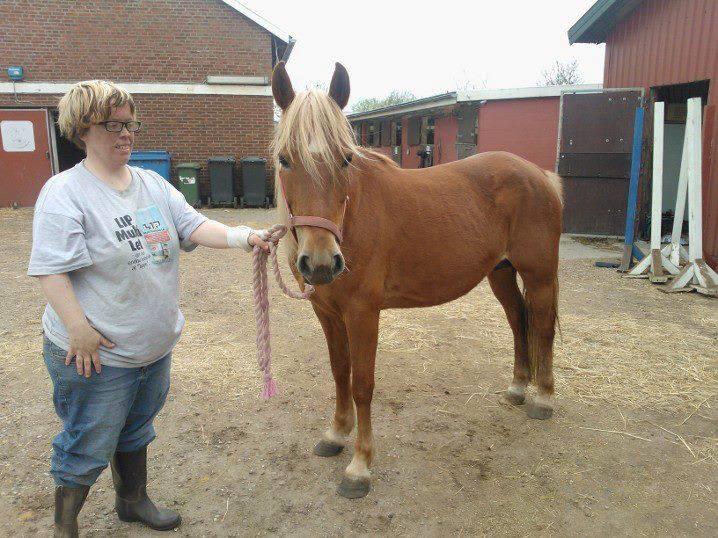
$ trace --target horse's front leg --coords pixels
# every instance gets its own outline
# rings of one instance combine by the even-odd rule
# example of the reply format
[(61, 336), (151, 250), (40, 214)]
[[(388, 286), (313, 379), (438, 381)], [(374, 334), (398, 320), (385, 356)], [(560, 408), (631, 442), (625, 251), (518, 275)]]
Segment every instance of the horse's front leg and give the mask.
[(350, 376), (351, 368), (346, 328), (343, 320), (339, 315), (327, 313), (314, 306), (315, 312), (322, 326), (327, 343), (333, 377), (335, 381), (336, 393), (336, 404), (334, 417), (331, 425), (314, 448), (314, 453), (319, 456), (326, 457), (334, 456), (340, 453), (346, 445), (347, 439), (354, 427), (355, 421), (355, 415), (352, 400)]
[(345, 317), (350, 355), (352, 375), (351, 382), (352, 393), (357, 412), (358, 429), (353, 459), (345, 471), (345, 475), (338, 489), (339, 494), (348, 498), (358, 498), (366, 496), (370, 489), (370, 473), (369, 469), (373, 455), (373, 437), (371, 423), (371, 404), (374, 386), (374, 370), (378, 336), (379, 310), (362, 309), (350, 312)]

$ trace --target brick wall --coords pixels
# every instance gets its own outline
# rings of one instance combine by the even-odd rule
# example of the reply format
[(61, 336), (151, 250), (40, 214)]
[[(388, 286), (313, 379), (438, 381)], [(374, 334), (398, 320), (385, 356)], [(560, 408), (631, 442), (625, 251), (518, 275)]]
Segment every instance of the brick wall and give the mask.
[[(72, 82), (95, 78), (124, 82), (204, 83), (207, 75), (250, 75), (269, 76), (272, 68), (271, 34), (219, 0), (42, 0), (0, 0), (0, 57), (5, 65), (24, 66), (26, 82)], [(249, 155), (269, 158), (268, 148), (273, 132), (272, 98), (255, 96), (179, 95), (159, 95), (137, 94), (135, 100), (144, 127), (136, 137), (136, 150), (168, 150), (172, 155), (172, 175), (176, 179), (175, 164), (191, 161), (200, 164), (200, 194), (204, 198), (210, 194), (206, 158), (213, 156), (233, 156), (238, 160)], [(41, 106), (55, 108), (60, 96), (44, 95), (20, 95), (21, 103), (15, 102), (12, 95), (0, 94), (0, 107)], [(237, 163), (237, 193), (242, 191)], [(268, 162), (267, 176), (270, 183), (273, 175)]]
[(204, 82), (207, 75), (269, 75), (271, 71), (271, 34), (219, 0), (3, 0), (0, 7), (0, 57), (4, 66), (23, 65), (27, 82), (74, 82), (92, 77), (133, 82)]

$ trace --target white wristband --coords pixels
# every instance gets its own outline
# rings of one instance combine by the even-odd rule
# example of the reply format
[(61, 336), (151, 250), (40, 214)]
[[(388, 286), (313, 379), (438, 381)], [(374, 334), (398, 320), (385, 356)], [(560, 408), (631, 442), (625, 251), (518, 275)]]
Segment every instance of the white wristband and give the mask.
[(227, 241), (228, 247), (233, 248), (239, 247), (248, 252), (252, 250), (252, 246), (248, 242), (249, 237), (254, 231), (250, 227), (244, 226), (239, 226), (235, 227), (227, 227)]

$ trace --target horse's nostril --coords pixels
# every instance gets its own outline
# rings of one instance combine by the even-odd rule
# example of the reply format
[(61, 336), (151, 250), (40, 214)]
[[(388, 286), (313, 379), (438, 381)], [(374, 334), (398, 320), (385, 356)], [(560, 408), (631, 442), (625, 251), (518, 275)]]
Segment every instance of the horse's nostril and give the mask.
[(332, 271), (333, 275), (337, 275), (344, 271), (345, 263), (342, 254), (336, 254), (333, 258), (333, 266)]
[(311, 270), (309, 264), (309, 256), (303, 255), (298, 258), (297, 266), (300, 272), (305, 276), (311, 273)]

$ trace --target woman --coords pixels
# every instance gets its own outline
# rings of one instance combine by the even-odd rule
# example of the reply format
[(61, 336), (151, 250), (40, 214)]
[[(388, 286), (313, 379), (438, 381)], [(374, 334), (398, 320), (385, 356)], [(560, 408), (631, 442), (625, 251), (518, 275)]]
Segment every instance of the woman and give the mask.
[(131, 95), (108, 81), (88, 81), (75, 84), (59, 102), (60, 132), (86, 152), (86, 160), (50, 179), (43, 188), (36, 203), (33, 227), (33, 244), (28, 274), (38, 277), (48, 304), (43, 315), (44, 359), (54, 385), (53, 402), (65, 429), (54, 438), (51, 471), (57, 485), (55, 495), (55, 536), (78, 536), (77, 516), (92, 485), (110, 461), (116, 493), (116, 510), (121, 521), (139, 521), (156, 530), (170, 530), (180, 525), (180, 514), (156, 507), (147, 495), (147, 445), (156, 437), (152, 421), (162, 407), (169, 388), (171, 353), (185, 323), (178, 304), (178, 270), (179, 248), (188, 251), (199, 245), (216, 248), (241, 247), (248, 252), (256, 245), (266, 250), (268, 246), (261, 238), (262, 233), (243, 226), (231, 228), (203, 216), (188, 205), (180, 193), (156, 173), (127, 165), (139, 127)]

